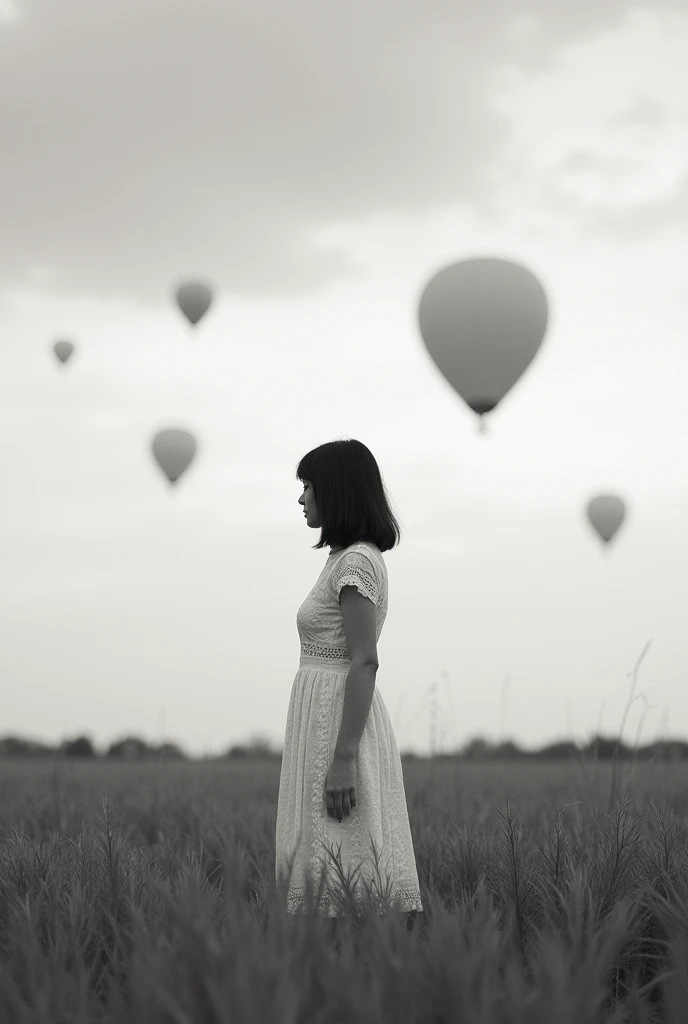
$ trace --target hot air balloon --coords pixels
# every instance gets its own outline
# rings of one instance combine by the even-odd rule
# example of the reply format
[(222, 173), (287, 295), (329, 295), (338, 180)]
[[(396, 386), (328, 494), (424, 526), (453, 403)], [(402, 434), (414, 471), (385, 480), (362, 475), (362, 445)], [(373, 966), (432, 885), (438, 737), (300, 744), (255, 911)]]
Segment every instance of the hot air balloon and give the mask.
[(590, 500), (587, 506), (587, 513), (589, 521), (604, 543), (608, 544), (614, 536), (624, 520), (626, 511), (624, 500), (615, 495), (607, 494), (600, 494)]
[(62, 364), (66, 363), (74, 351), (74, 346), (71, 342), (64, 340), (60, 340), (54, 344), (53, 349), (57, 357)]
[(196, 325), (207, 311), (212, 301), (212, 290), (203, 282), (187, 282), (177, 287), (176, 296), (177, 302), (180, 308), (192, 325)]
[(427, 282), (420, 299), (418, 314), (421, 334), (430, 356), (451, 385), (480, 418), (480, 430), (484, 432), (482, 417), (494, 409), (531, 363), (543, 340), (548, 320), (548, 303), (543, 287), (531, 272), (519, 264), (497, 258), (474, 258), (455, 263), (441, 270)]
[(172, 485), (175, 483), (190, 464), (195, 454), (197, 446), (194, 437), (188, 432), (184, 430), (171, 428), (160, 431), (153, 437), (152, 448), (154, 457)]

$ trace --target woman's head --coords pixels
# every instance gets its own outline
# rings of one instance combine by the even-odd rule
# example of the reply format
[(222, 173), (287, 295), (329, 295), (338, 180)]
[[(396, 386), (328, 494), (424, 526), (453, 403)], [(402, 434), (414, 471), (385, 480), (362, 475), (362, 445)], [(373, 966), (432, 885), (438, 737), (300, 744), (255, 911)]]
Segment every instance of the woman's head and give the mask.
[(401, 536), (399, 525), (391, 510), (377, 462), (367, 447), (356, 439), (344, 439), (326, 443), (306, 454), (297, 465), (296, 477), (308, 485), (304, 493), (304, 502), (309, 514), (308, 525), (321, 528), (321, 539), (313, 548), (319, 549), (325, 546), (344, 548), (358, 541), (365, 540), (372, 542), (383, 552), (399, 543)]

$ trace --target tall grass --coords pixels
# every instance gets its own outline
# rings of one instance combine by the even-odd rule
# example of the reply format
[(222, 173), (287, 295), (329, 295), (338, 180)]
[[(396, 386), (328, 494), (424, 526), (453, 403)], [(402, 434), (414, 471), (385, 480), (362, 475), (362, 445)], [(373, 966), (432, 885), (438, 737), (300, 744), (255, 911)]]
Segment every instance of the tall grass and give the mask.
[[(274, 884), (274, 835), (279, 766), (269, 762), (168, 764), (44, 763), (5, 762), (0, 767), (0, 1021), (15, 1024), (122, 1022), (160, 1024), (348, 1021), (405, 1024), (531, 1024), (662, 1021), (683, 1024), (688, 1016), (688, 770), (682, 765), (631, 763), (580, 758), (570, 764), (411, 762), (404, 770), (424, 911), (411, 922), (405, 913), (359, 905), (351, 888), (351, 876), (332, 851), (345, 919), (287, 915)], [(622, 731), (646, 648), (633, 675)]]

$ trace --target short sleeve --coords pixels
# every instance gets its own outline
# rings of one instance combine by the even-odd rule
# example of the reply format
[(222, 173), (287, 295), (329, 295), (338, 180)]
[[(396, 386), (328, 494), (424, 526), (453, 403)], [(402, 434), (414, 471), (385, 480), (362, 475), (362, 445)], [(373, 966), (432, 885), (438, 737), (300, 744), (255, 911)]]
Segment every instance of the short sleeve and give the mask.
[(333, 583), (335, 596), (338, 602), (342, 588), (347, 585), (354, 585), (362, 595), (371, 600), (377, 607), (379, 595), (379, 585), (373, 561), (368, 555), (357, 551), (346, 552), (342, 558), (333, 575)]

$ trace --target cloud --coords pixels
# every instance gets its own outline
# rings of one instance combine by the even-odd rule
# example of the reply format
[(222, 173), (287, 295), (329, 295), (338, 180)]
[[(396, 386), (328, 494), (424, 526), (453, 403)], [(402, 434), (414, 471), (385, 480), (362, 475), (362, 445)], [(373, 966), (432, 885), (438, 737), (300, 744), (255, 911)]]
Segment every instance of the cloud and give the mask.
[(666, 112), (663, 103), (655, 97), (645, 95), (641, 95), (628, 107), (608, 118), (607, 123), (611, 126), (619, 126), (625, 128), (630, 125), (641, 125), (651, 129), (661, 127), (666, 123)]
[(351, 222), (386, 212), (410, 214), (449, 203), (488, 204), (492, 183), (486, 171), (499, 154), (510, 119), (491, 105), (496, 73), (509, 58), (525, 66), (547, 60), (563, 41), (583, 37), (627, 8), (629, 0), (610, 0), (602, 14), (597, 3), (565, 13), (540, 0), (526, 18), (513, 15), (509, 0), (499, 0), (489, 8), (438, 0), (432, 6), (383, 2), (363, 7), (293, 2), (283, 5), (237, 2), (230, 7), (205, 0), (123, 0), (105, 7), (86, 0), (62, 0), (58, 7), (24, 0), (23, 18), (0, 31), (0, 115), (3, 125), (3, 183), (0, 218), (11, 243), (0, 254), (0, 282), (14, 286), (34, 285), (59, 292), (165, 301), (175, 283), (187, 275), (207, 277), (235, 295), (283, 294), (318, 289), (327, 281), (360, 273), (344, 251), (313, 245), (313, 233), (333, 222)]
[(685, 54), (688, 50), (688, 14), (658, 9), (630, 11), (621, 25), (606, 28), (584, 40), (562, 48), (553, 63), (530, 75), (514, 64), (504, 67), (502, 85), (493, 98), (494, 107), (511, 119), (511, 136), (493, 176), (496, 188), (524, 203), (549, 203), (550, 208), (567, 208), (588, 227), (627, 230), (629, 216), (637, 224), (658, 224), (657, 217), (666, 207), (684, 206), (688, 164), (688, 77), (685, 70)]
[(4, 25), (10, 25), (21, 20), (24, 15), (22, 9), (16, 0), (0, 0), (0, 29)]
[(420, 24), (403, 12), (367, 12), (364, 19), (330, 5), (218, 5), (125, 0), (107, 9), (83, 0), (64, 0), (58, 11), (35, 8), (16, 31), (0, 36), (0, 111), (5, 129), (1, 220), (13, 243), (0, 258), (0, 279), (22, 285), (34, 267), (56, 267), (57, 288), (160, 298), (182, 274), (208, 274), (244, 294), (297, 291), (355, 271), (342, 253), (317, 250), (309, 245), (310, 228), (334, 217), (358, 217), (375, 208), (418, 205), (478, 189), (480, 164), (497, 140), (500, 123), (483, 108), (489, 71), (467, 28), (460, 61), (450, 60), (449, 45), (426, 16)]

